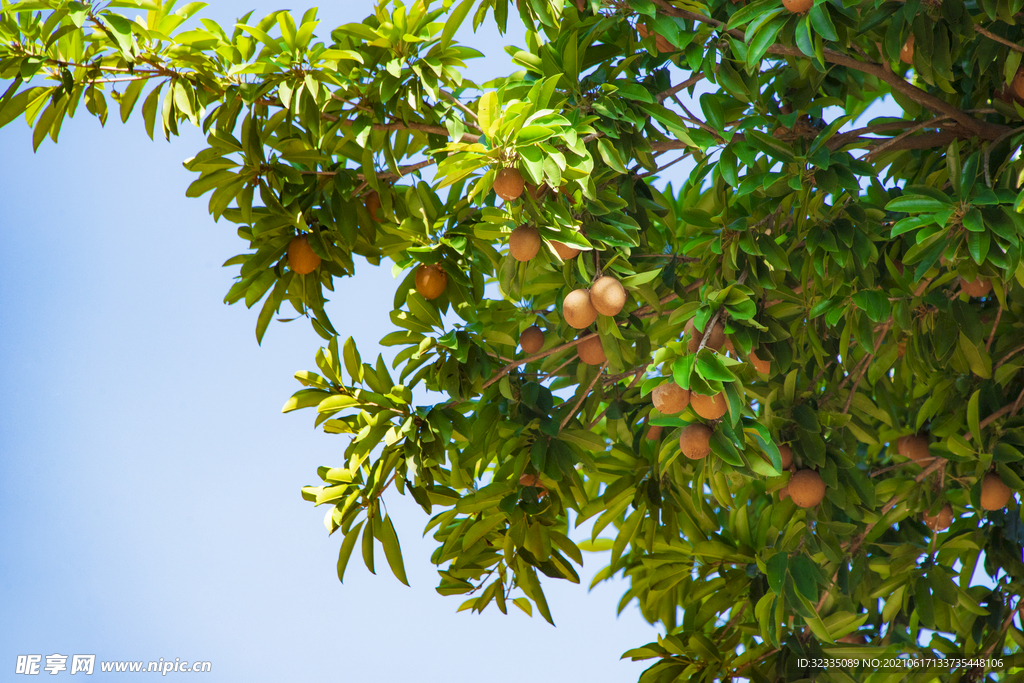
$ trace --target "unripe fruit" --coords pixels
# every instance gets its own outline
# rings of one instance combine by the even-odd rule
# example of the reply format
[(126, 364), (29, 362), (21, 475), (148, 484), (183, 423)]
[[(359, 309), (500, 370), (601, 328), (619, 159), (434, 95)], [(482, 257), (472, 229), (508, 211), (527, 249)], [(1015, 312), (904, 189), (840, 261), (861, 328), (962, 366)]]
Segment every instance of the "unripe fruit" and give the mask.
[(448, 278), (446, 273), (442, 267), (436, 264), (422, 265), (418, 267), (415, 277), (415, 286), (420, 295), (429, 301), (438, 297), (444, 292), (446, 287)]
[(313, 252), (306, 235), (301, 235), (292, 239), (289, 244), (287, 251), (288, 267), (294, 272), (301, 275), (309, 274), (315, 270), (321, 263), (321, 258)]
[(953, 511), (950, 505), (947, 503), (933, 516), (928, 515), (926, 511), (923, 516), (923, 521), (928, 527), (934, 531), (944, 531), (950, 526), (953, 519)]
[(793, 454), (790, 446), (784, 444), (779, 446), (780, 456), (783, 471), (786, 470), (792, 466), (793, 460)]
[(518, 170), (514, 168), (505, 168), (499, 171), (493, 184), (493, 188), (499, 197), (506, 201), (517, 199), (523, 192), (525, 185), (524, 179)]
[(660, 438), (663, 430), (662, 426), (654, 425), (649, 427), (646, 434), (646, 438), (649, 440), (656, 440)]
[(989, 472), (985, 476), (982, 483), (981, 494), (981, 504), (984, 509), (992, 511), (1004, 508), (1009, 501), (1012, 495), (1012, 489), (1005, 484), (997, 474), (993, 472)]
[[(688, 337), (687, 348), (690, 353), (696, 352), (705, 333), (695, 328), (693, 318), (684, 325), (684, 334)], [(723, 346), (725, 342), (724, 326), (717, 320), (706, 344), (706, 348), (710, 348), (716, 351), (720, 350)]]
[(983, 278), (979, 278), (969, 283), (961, 277), (960, 282), (961, 290), (966, 293), (971, 297), (976, 298), (987, 296), (992, 290), (992, 286), (991, 282)]
[(667, 415), (679, 413), (686, 409), (690, 402), (691, 396), (689, 391), (683, 389), (672, 380), (669, 380), (664, 383), (655, 387), (651, 394), (654, 407), (660, 412)]
[(693, 392), (689, 400), (693, 409), (699, 416), (711, 420), (716, 420), (724, 416), (728, 408), (728, 404), (723, 392), (712, 396), (706, 396)]
[(380, 195), (375, 191), (371, 190), (367, 195), (364, 204), (372, 219), (376, 222), (380, 222), (381, 218), (379, 211), (381, 204)]
[(577, 344), (577, 353), (580, 360), (589, 365), (602, 365), (607, 359), (601, 344), (600, 337), (593, 336)]
[(518, 261), (523, 262), (528, 261), (535, 257), (539, 250), (541, 243), (540, 235), (536, 228), (525, 226), (519, 226), (512, 231), (509, 238), (509, 250), (511, 255)]
[(810, 10), (814, 3), (814, 0), (783, 0), (783, 6), (791, 13), (801, 14)]
[(709, 440), (714, 432), (710, 428), (702, 424), (696, 423), (687, 426), (682, 431), (679, 441), (682, 453), (688, 458), (692, 460), (697, 460), (705, 458), (711, 451)]
[(897, 441), (897, 453), (904, 456), (922, 465), (929, 463), (933, 460), (928, 448), (928, 438), (917, 435), (908, 435), (899, 438)]
[(591, 302), (589, 289), (577, 289), (570, 292), (563, 301), (563, 317), (567, 324), (576, 329), (583, 329), (596, 322), (597, 312)]
[(758, 358), (753, 350), (748, 354), (748, 360), (759, 374), (769, 375), (771, 370), (771, 362), (766, 360), (762, 360)]
[(528, 328), (521, 333), (519, 340), (520, 345), (523, 351), (528, 354), (533, 354), (538, 352), (543, 346), (545, 339), (543, 331), (535, 325)]
[(555, 251), (563, 261), (571, 259), (578, 255), (581, 250), (580, 250), (557, 241), (552, 241), (551, 243)]
[(901, 49), (899, 56), (901, 61), (907, 64), (912, 64), (913, 61), (915, 38), (913, 34), (911, 34)]
[(609, 316), (614, 316), (622, 310), (626, 300), (626, 293), (620, 282), (614, 278), (609, 276), (600, 277), (592, 284), (590, 292), (591, 302), (598, 313)]
[(825, 494), (826, 486), (818, 473), (813, 470), (799, 470), (791, 476), (788, 485), (789, 494), (795, 504), (803, 508), (810, 508), (821, 502)]

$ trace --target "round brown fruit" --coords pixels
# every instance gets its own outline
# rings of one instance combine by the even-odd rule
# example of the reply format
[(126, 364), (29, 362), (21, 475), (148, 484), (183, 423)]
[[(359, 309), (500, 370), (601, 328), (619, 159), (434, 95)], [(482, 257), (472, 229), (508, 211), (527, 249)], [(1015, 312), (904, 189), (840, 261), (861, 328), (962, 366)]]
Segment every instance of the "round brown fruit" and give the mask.
[(950, 505), (947, 503), (933, 516), (928, 515), (926, 511), (923, 516), (923, 521), (928, 527), (934, 531), (943, 531), (950, 527), (953, 517), (953, 511)]
[(961, 290), (966, 293), (971, 297), (978, 298), (986, 296), (992, 291), (992, 286), (991, 282), (983, 278), (979, 278), (969, 283), (961, 277), (960, 282)]
[(689, 391), (682, 388), (673, 381), (671, 380), (655, 387), (651, 394), (654, 407), (660, 412), (667, 415), (679, 413), (686, 409), (690, 402), (691, 396)]
[(818, 473), (813, 470), (799, 470), (791, 476), (788, 485), (790, 495), (795, 504), (803, 508), (810, 508), (821, 502), (825, 494), (826, 486)]
[(913, 34), (911, 34), (901, 49), (899, 56), (901, 61), (907, 64), (912, 64), (913, 61), (915, 38)]
[(917, 435), (909, 435), (898, 438), (897, 442), (897, 453), (904, 456), (920, 464), (930, 463), (933, 459), (928, 448), (928, 440), (926, 437)]
[(989, 472), (985, 476), (982, 483), (981, 494), (981, 504), (984, 509), (992, 511), (1004, 508), (1009, 501), (1012, 495), (1012, 489), (1005, 484), (997, 474), (993, 472)]
[(521, 333), (519, 340), (520, 345), (523, 351), (528, 354), (533, 354), (538, 352), (543, 346), (545, 339), (543, 331), (535, 325), (528, 328)]
[(591, 302), (589, 289), (577, 289), (570, 292), (563, 301), (563, 318), (572, 327), (576, 329), (583, 329), (594, 323), (597, 317), (597, 312)]
[(715, 420), (721, 418), (727, 412), (728, 406), (727, 400), (722, 392), (713, 396), (706, 396), (695, 393), (691, 393), (690, 402), (693, 409), (698, 415), (706, 419)]
[(582, 251), (575, 248), (556, 241), (552, 241), (552, 245), (555, 251), (563, 261), (569, 260), (576, 257)]
[(380, 222), (381, 218), (379, 211), (381, 204), (380, 195), (375, 191), (371, 190), (367, 195), (364, 204), (372, 219), (376, 222)]
[(577, 353), (579, 358), (586, 364), (595, 366), (604, 364), (607, 359), (601, 344), (600, 337), (595, 335), (584, 340), (577, 344)]
[(420, 295), (429, 300), (435, 299), (441, 295), (446, 288), (448, 278), (447, 274), (442, 267), (436, 264), (425, 264), (418, 267), (415, 277), (415, 286)]
[(522, 193), (525, 187), (524, 179), (518, 170), (514, 168), (503, 168), (497, 175), (493, 184), (493, 188), (499, 197), (506, 201), (517, 199)]
[(646, 438), (649, 440), (658, 440), (661, 436), (663, 430), (662, 426), (654, 425), (649, 427), (646, 434)]
[(525, 226), (519, 226), (512, 231), (509, 238), (509, 250), (512, 256), (518, 261), (523, 262), (528, 261), (535, 257), (539, 250), (541, 243), (540, 235), (536, 228)]
[(771, 362), (767, 360), (762, 360), (758, 358), (753, 350), (752, 350), (748, 356), (748, 360), (757, 372), (764, 375), (769, 375), (771, 370)]
[(534, 474), (522, 474), (519, 480), (519, 484), (522, 486), (533, 487), (540, 487), (540, 480), (538, 476)]
[[(671, 42), (659, 34), (655, 33), (656, 38), (655, 42), (658, 51), (662, 53), (672, 52), (676, 50)], [(639, 34), (642, 38), (646, 38), (652, 33), (644, 23), (638, 23), (636, 27)]]
[(814, 3), (814, 0), (783, 0), (783, 6), (791, 13), (801, 14), (810, 10)]
[[(693, 353), (698, 350), (700, 343), (703, 338), (704, 332), (697, 330), (691, 318), (684, 327), (684, 333), (688, 338), (688, 343), (687, 347), (689, 352)], [(726, 337), (724, 331), (724, 327), (721, 322), (716, 321), (705, 347), (718, 351), (723, 347)]]
[(626, 293), (620, 282), (611, 276), (603, 276), (595, 281), (591, 287), (591, 302), (598, 313), (609, 316), (617, 315), (622, 309), (626, 300)]
[(793, 460), (793, 455), (791, 447), (788, 445), (783, 444), (778, 447), (780, 452), (780, 457), (783, 470), (787, 470), (792, 466)]
[(699, 460), (704, 458), (710, 454), (711, 450), (709, 441), (714, 431), (702, 424), (696, 423), (687, 426), (682, 431), (679, 441), (682, 453), (688, 458), (692, 460)]
[(1024, 71), (1018, 71), (1015, 75), (1011, 82), (1009, 90), (1018, 100), (1024, 100)]
[(287, 250), (288, 267), (294, 272), (301, 275), (309, 274), (315, 270), (321, 263), (321, 259), (312, 249), (308, 242), (308, 238), (303, 234), (292, 239), (289, 244)]

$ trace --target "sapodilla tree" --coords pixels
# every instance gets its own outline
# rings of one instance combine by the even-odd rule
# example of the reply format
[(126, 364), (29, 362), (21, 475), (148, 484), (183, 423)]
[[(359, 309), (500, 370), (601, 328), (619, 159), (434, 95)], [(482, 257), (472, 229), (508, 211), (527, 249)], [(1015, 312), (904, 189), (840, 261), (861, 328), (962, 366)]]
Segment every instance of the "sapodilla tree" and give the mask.
[[(1024, 587), (1018, 494), (1024, 486), (1024, 386), (1021, 146), (1024, 136), (1017, 81), (1024, 33), (1013, 6), (992, 2), (745, 2), (498, 0), (382, 2), (363, 23), (318, 27), (315, 10), (244, 18), (231, 27), (195, 20), (201, 5), (129, 0), (103, 5), (44, 0), (0, 7), (0, 125), (27, 120), (34, 147), (57, 139), (71, 114), (141, 118), (148, 135), (171, 137), (186, 123), (202, 128), (208, 142), (185, 165), (197, 175), (188, 196), (209, 196), (209, 211), (243, 239), (226, 301), (255, 307), (258, 341), (286, 305), (326, 340), (285, 409), (316, 408), (316, 426), (346, 437), (345, 457), (322, 467), (303, 497), (326, 508), (328, 530), (339, 535), (339, 577), (357, 545), (371, 569), (377, 544), (397, 577), (405, 579), (401, 551), (382, 496), (410, 494), (429, 515), (442, 594), (464, 596), (464, 609), (521, 607), (552, 621), (543, 586), (558, 579), (576, 582), (584, 551), (612, 548), (595, 580), (623, 576), (630, 584), (622, 605), (635, 604), (665, 635), (626, 654), (652, 663), (644, 681), (802, 678), (801, 657), (979, 657), (1015, 653), (1023, 637), (1013, 616)], [(394, 365), (367, 363), (329, 316), (340, 282), (368, 264), (400, 272), (386, 344), (399, 347)], [(462, 65), (479, 54), (454, 40), (458, 28), (486, 22), (525, 25), (524, 43), (510, 48), (516, 71), (482, 86), (465, 78)], [(587, 290), (601, 276), (613, 277), (628, 295), (616, 315), (598, 315)], [(525, 262), (508, 253), (505, 238), (520, 225), (535, 225), (548, 249)], [(679, 435), (700, 419), (713, 431), (706, 458), (682, 456)], [(678, 413), (655, 410), (650, 393), (670, 381), (691, 400)], [(321, 262), (309, 273), (289, 267), (288, 246), (300, 234)], [(794, 480), (808, 479), (817, 504), (799, 507), (778, 444), (790, 445)], [(519, 331), (535, 324), (546, 331), (545, 351), (515, 355)], [(903, 459), (897, 440), (924, 433), (930, 462)], [(576, 344), (600, 334), (605, 363), (577, 363)], [(956, 516), (950, 528), (934, 532), (919, 520), (948, 503)], [(843, 674), (869, 682), (892, 674), (862, 670)], [(974, 583), (981, 554), (994, 583)], [(437, 402), (412, 406), (414, 387)], [(668, 167), (686, 177), (667, 184)], [(910, 65), (900, 55), (913, 38)], [(771, 360), (767, 374), (751, 359)]]

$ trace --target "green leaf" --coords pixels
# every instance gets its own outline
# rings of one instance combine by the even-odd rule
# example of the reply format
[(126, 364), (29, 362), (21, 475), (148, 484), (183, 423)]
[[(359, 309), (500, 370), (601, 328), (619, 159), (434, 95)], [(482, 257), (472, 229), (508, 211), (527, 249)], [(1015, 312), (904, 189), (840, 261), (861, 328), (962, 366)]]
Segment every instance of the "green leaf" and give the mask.
[(405, 585), (409, 585), (406, 574), (398, 538), (391, 520), (389, 516), (385, 515), (381, 526), (380, 535), (386, 558), (391, 569), (395, 576)]
[(860, 309), (866, 312), (869, 319), (875, 322), (882, 322), (888, 319), (891, 314), (891, 306), (885, 293), (875, 290), (863, 290), (854, 294), (852, 298), (855, 305)]
[(345, 536), (340, 548), (337, 564), (337, 571), (339, 582), (343, 582), (343, 578), (348, 562), (359, 536), (359, 531), (365, 522), (360, 522), (355, 527), (351, 528)]

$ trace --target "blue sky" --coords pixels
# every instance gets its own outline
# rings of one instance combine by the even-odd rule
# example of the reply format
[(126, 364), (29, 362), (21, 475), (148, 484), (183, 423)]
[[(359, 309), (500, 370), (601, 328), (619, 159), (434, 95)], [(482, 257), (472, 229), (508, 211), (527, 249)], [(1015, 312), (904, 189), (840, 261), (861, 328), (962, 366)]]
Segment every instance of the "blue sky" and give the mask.
[[(313, 354), (322, 341), (306, 323), (274, 324), (259, 347), (253, 333), (257, 311), (221, 303), (235, 270), (220, 265), (245, 247), (228, 222), (214, 223), (202, 200), (184, 197), (192, 176), (181, 163), (204, 146), (200, 134), (186, 127), (178, 140), (150, 142), (139, 118), (121, 126), (113, 114), (105, 130), (83, 111), (63, 128), (59, 146), (47, 141), (36, 154), (23, 120), (0, 130), (5, 266), (0, 272), (0, 298), (7, 313), (0, 329), (0, 521), (0, 671), (12, 672), (17, 654), (96, 654), (98, 660), (211, 660), (214, 681), (349, 680), (434, 682), (548, 680), (558, 675), (596, 682), (635, 680), (646, 665), (619, 661), (620, 653), (656, 637), (633, 606), (614, 616), (625, 584), (604, 584), (593, 591), (550, 579), (544, 583), (558, 627), (518, 613), (455, 614), (461, 600), (437, 596), (432, 540), (419, 538), (427, 517), (407, 499), (393, 495), (387, 502), (401, 539), (412, 588), (403, 586), (381, 565), (374, 577), (354, 558), (342, 587), (333, 568), (341, 538), (326, 536), (322, 510), (300, 499), (300, 487), (317, 483), (316, 467), (342, 463), (343, 439), (313, 430), (309, 412), (281, 415), (280, 408), (296, 387), (293, 372), (313, 368)], [(356, 279), (342, 282), (328, 311), (339, 330), (356, 338), (364, 359), (377, 356), (376, 341), (391, 329), (388, 317), (396, 284), (388, 266), (377, 270), (361, 262)], [(494, 56), (472, 69), (477, 80), (511, 70), (500, 45), (522, 40), (463, 32), (462, 40)], [(322, 10), (323, 29), (362, 18), (372, 3), (352, 0)], [(224, 23), (254, 7), (262, 17), (276, 5), (225, 1), (202, 13)], [(602, 566), (602, 558), (588, 555), (583, 584)]]

